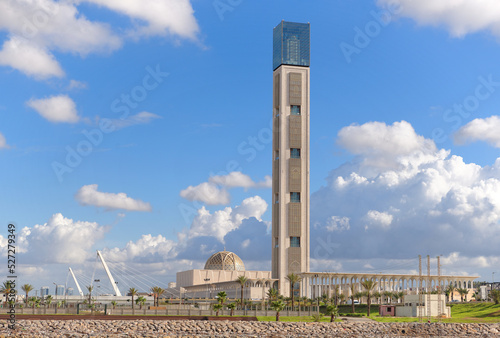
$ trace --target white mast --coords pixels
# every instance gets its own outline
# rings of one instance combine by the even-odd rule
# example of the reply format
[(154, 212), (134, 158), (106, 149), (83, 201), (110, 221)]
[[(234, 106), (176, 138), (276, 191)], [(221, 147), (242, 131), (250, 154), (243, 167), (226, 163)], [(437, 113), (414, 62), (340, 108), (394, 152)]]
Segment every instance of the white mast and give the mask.
[(83, 297), (84, 295), (80, 287), (75, 275), (74, 275), (73, 271), (70, 266), (69, 269), (69, 271), (71, 274), (77, 287), (78, 291), (80, 295), (81, 296)]
[(100, 251), (98, 250), (97, 249), (97, 254), (101, 261), (114, 290), (115, 294), (115, 296), (122, 296), (120, 291), (116, 284), (114, 279)]

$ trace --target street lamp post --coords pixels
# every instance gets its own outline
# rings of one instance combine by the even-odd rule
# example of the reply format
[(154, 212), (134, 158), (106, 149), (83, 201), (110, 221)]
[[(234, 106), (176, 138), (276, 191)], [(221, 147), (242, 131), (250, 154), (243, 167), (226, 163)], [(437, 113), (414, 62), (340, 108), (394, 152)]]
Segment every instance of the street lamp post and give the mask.
[(55, 289), (55, 297), (57, 303), (57, 291), (58, 287), (56, 283), (54, 282), (52, 283), (56, 286)]

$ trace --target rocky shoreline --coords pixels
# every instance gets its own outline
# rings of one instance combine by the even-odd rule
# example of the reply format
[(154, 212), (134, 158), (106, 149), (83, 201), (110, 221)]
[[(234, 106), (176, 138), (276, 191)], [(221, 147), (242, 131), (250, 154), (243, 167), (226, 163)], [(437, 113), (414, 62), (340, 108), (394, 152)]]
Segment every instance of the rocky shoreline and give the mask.
[(169, 321), (147, 320), (114, 320), (110, 321), (100, 320), (18, 320), (15, 331), (10, 330), (5, 322), (0, 328), (0, 336), (25, 337), (257, 337), (261, 338), (266, 337), (406, 337), (500, 337), (500, 323), (490, 324), (428, 323), (387, 323), (369, 322), (313, 323), (249, 322), (173, 320)]

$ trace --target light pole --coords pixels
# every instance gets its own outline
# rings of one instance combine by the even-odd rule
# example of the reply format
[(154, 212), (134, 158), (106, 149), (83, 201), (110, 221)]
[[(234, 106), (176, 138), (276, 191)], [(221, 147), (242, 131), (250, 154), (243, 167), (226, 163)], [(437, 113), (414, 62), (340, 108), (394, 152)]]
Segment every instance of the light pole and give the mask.
[(494, 276), (495, 272), (492, 272), (492, 282), (490, 290), (490, 294), (493, 289), (494, 281)]
[(56, 286), (55, 289), (55, 294), (56, 304), (57, 302), (57, 290), (58, 288), (56, 283), (54, 282), (52, 283)]

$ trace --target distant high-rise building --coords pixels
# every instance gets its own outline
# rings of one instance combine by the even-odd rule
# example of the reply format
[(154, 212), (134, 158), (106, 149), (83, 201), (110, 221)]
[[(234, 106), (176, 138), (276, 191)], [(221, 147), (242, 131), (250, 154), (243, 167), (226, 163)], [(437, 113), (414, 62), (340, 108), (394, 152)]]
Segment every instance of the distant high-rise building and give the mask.
[(74, 289), (70, 287), (70, 289), (69, 287), (66, 291), (66, 295), (71, 296), (74, 294)]
[(65, 286), (63, 285), (57, 285), (56, 289), (55, 290), (55, 295), (64, 295), (65, 293)]
[(41, 297), (49, 295), (49, 287), (45, 286), (42, 286), (40, 289), (40, 296), (43, 296)]
[[(283, 21), (273, 29), (273, 165), (272, 191), (273, 195), (272, 220), (272, 277), (279, 280), (280, 294), (290, 296), (290, 288), (286, 276), (291, 273), (309, 272), (309, 159), (310, 81), (310, 24), (288, 22)], [(293, 291), (295, 295), (304, 295), (307, 290), (301, 290), (298, 282)]]

